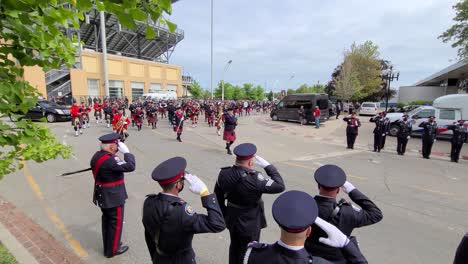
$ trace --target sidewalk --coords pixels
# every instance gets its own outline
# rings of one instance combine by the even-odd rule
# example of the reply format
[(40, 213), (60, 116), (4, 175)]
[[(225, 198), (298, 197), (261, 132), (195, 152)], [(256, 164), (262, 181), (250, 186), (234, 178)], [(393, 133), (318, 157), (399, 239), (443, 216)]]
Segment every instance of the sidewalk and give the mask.
[(23, 213), (12, 204), (7, 201), (0, 195), (0, 239), (3, 243), (21, 264), (77, 264), (82, 263), (80, 259), (65, 247), (41, 227)]

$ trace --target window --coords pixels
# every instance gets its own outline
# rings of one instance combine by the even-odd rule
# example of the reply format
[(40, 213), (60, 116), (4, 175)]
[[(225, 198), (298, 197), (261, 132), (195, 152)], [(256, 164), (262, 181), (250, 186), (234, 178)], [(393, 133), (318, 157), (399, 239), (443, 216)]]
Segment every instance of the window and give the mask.
[(157, 93), (161, 91), (161, 84), (155, 83), (151, 83), (150, 87), (148, 92), (151, 93)]
[(364, 103), (360, 106), (363, 107), (377, 108), (377, 105), (373, 103)]
[(132, 95), (132, 99), (134, 99), (141, 98), (143, 94), (144, 90), (144, 83), (142, 82), (131, 82)]
[(88, 88), (88, 95), (92, 97), (92, 98), (97, 97), (99, 97), (99, 81), (96, 79), (89, 79), (87, 80)]
[(298, 108), (301, 108), (299, 107), (304, 106), (304, 109), (308, 109), (312, 108), (312, 102), (309, 100), (298, 100), (296, 103)]
[(278, 105), (279, 106), (276, 108), (281, 109), (284, 107), (284, 103), (282, 100)]
[(112, 98), (122, 98), (123, 92), (123, 81), (111, 80), (109, 80), (109, 97)]
[(435, 110), (433, 109), (427, 109), (423, 110), (418, 113), (415, 114), (420, 118), (428, 118), (430, 116), (434, 116), (435, 114)]
[(177, 90), (177, 85), (167, 85), (167, 91), (171, 91), (176, 92)]
[(455, 110), (440, 110), (440, 117), (438, 118), (442, 119), (451, 120), (455, 120)]
[(288, 109), (295, 108), (299, 108), (299, 107), (296, 103), (296, 101), (290, 101), (286, 102), (286, 108), (290, 108)]
[(319, 99), (318, 101), (317, 99), (317, 104), (319, 107), (319, 109), (328, 109), (328, 100), (326, 99)]

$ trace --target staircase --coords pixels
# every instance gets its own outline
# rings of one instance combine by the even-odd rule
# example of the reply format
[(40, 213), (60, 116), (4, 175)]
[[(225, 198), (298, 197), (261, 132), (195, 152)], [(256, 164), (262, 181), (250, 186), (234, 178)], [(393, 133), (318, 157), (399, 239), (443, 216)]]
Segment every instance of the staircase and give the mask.
[(63, 96), (71, 94), (70, 69), (66, 65), (62, 65), (59, 69), (53, 69), (45, 73), (47, 92), (47, 98), (51, 99), (51, 98), (59, 96)]

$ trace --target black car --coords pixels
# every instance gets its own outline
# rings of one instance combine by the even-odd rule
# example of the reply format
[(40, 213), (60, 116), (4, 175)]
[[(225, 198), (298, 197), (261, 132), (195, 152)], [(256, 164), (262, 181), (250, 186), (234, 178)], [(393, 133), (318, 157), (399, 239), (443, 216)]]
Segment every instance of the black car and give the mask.
[(273, 121), (281, 120), (294, 121), (299, 121), (299, 115), (298, 111), (302, 105), (303, 106), (306, 120), (306, 123), (314, 123), (315, 121), (312, 113), (317, 105), (321, 111), (320, 119), (322, 123), (329, 119), (329, 102), (327, 94), (292, 94), (285, 97), (271, 110), (270, 116)]
[(37, 102), (36, 106), (28, 110), (28, 112), (23, 116), (19, 118), (14, 117), (10, 115), (11, 121), (17, 121), (23, 119), (39, 120), (45, 118), (47, 122), (66, 121), (71, 120), (70, 111), (69, 107), (59, 105), (45, 100), (42, 100)]

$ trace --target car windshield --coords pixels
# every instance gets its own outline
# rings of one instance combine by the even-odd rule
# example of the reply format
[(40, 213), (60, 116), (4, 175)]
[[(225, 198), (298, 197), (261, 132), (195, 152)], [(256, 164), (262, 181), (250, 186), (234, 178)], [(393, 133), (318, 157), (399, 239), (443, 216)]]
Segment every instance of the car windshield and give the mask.
[(409, 116), (413, 116), (414, 115), (419, 111), (419, 107), (417, 108), (416, 108), (412, 110), (407, 113)]
[(37, 103), (39, 104), (39, 105), (45, 108), (55, 107), (59, 107), (58, 105), (52, 102), (46, 101), (41, 101)]
[(363, 103), (361, 107), (376, 107), (376, 105), (371, 103)]

